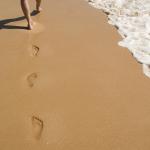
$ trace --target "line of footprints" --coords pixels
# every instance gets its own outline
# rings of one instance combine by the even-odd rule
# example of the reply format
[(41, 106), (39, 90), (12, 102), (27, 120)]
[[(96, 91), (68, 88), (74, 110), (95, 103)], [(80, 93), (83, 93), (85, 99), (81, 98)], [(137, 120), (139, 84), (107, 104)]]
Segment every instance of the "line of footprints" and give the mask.
[[(37, 140), (40, 140), (41, 138), (44, 126), (44, 124), (43, 120), (36, 116), (32, 116), (31, 119), (32, 129), (34, 138)], [(32, 73), (28, 75), (27, 75), (26, 79), (29, 87), (32, 88), (33, 88), (36, 80), (38, 76), (38, 74), (34, 72)], [(40, 49), (38, 46), (34, 45), (32, 45), (31, 54), (32, 57), (34, 57), (38, 56)]]
[[(32, 88), (33, 87), (36, 80), (38, 76), (37, 73), (34, 72), (32, 73), (28, 75), (27, 75), (26, 79), (29, 87)], [(32, 57), (34, 57), (38, 56), (40, 48), (38, 46), (34, 45), (32, 45), (31, 54)]]

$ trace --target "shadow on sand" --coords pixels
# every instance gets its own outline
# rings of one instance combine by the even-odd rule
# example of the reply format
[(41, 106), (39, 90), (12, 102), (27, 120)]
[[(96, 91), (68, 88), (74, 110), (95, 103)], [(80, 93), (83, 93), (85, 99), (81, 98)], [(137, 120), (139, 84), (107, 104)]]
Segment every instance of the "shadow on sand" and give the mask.
[[(22, 26), (21, 26), (7, 25), (10, 24), (8, 23), (20, 21), (25, 19), (25, 17), (23, 16), (20, 17), (7, 19), (1, 20), (0, 21), (0, 30), (5, 29), (21, 29), (28, 30), (28, 27)], [(31, 14), (31, 16), (36, 16), (34, 15), (38, 14), (38, 12), (34, 10)]]

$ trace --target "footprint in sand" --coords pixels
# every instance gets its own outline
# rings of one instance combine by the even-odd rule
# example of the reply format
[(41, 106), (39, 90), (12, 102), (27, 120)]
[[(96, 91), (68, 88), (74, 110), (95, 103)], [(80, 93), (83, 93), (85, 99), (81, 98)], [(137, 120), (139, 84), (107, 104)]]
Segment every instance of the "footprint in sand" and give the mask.
[(38, 76), (37, 73), (32, 73), (27, 76), (27, 81), (30, 88), (31, 86), (31, 89), (34, 85), (35, 81), (36, 80)]
[(33, 135), (36, 140), (39, 140), (41, 138), (44, 126), (44, 122), (38, 117), (34, 116), (32, 116), (32, 120), (30, 121), (32, 121), (32, 125)]
[(32, 45), (31, 52), (31, 56), (35, 57), (39, 55), (38, 54), (40, 49), (38, 46), (34, 45)]

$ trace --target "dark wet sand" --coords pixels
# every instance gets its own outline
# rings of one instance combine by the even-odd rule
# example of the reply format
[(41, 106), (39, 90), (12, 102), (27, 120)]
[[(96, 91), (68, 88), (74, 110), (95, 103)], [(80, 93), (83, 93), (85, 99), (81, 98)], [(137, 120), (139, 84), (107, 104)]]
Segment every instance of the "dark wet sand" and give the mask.
[[(26, 23), (23, 19), (17, 22), (11, 22), (0, 31), (0, 105), (0, 149), (3, 150), (61, 150), (150, 150), (150, 79), (144, 76), (141, 70), (141, 65), (137, 63), (127, 49), (122, 48), (117, 45), (120, 37), (115, 28), (107, 24), (107, 20), (106, 15), (88, 5), (84, 0), (64, 0), (62, 1), (43, 1), (44, 12), (32, 18), (37, 22), (36, 30), (30, 32), (23, 29)], [(18, 0), (10, 1), (6, 0), (1, 3), (0, 8), (1, 19), (6, 19), (19, 17), (23, 14), (20, 9)], [(1, 27), (3, 22), (0, 21)], [(9, 7), (9, 9), (5, 11)]]

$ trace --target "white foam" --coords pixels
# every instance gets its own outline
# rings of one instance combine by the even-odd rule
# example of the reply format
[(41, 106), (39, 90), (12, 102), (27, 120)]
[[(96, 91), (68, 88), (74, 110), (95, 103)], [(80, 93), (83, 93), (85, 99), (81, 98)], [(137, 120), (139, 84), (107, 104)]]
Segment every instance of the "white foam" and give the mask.
[(108, 17), (109, 19), (108, 23), (118, 27), (118, 31), (120, 35), (121, 35), (123, 39), (118, 44), (121, 46), (128, 48), (133, 55), (137, 60), (139, 62), (143, 64), (143, 71), (146, 76), (150, 77), (150, 67), (150, 0), (88, 0), (88, 1), (91, 5), (108, 13)]
[(150, 78), (150, 66), (145, 64), (143, 64), (143, 71), (146, 76)]

